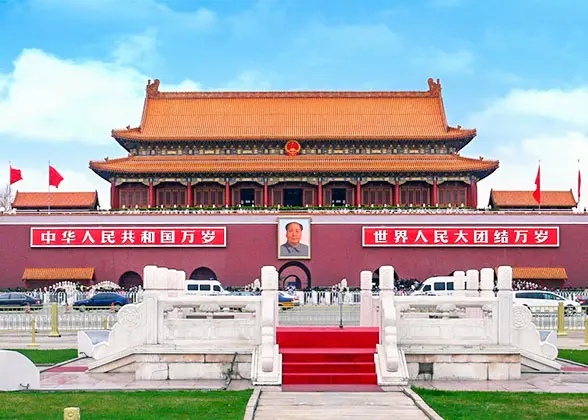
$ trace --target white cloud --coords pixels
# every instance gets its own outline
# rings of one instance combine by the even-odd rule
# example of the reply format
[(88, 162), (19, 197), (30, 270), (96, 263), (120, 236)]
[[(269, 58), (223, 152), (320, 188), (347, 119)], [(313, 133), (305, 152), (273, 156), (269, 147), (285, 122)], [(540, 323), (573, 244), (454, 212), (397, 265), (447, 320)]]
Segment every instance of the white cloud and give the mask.
[(148, 78), (131, 67), (95, 61), (76, 62), (52, 56), (40, 50), (31, 49), (23, 51), (14, 63), (13, 73), (0, 75), (0, 79), (9, 80), (0, 97), (0, 135), (37, 141), (68, 142), (104, 144), (112, 140), (109, 134), (111, 129), (128, 125), (137, 125), (140, 120), (146, 82)]
[(479, 135), (470, 148), (481, 152), (488, 158), (500, 160), (500, 168), (492, 175), (480, 184), (479, 193), (479, 205), (487, 204), (490, 188), (512, 190), (516, 189), (533, 190), (539, 159), (541, 163), (541, 176), (542, 190), (572, 190), (576, 197), (577, 191), (577, 173), (580, 168), (585, 177), (580, 208), (588, 207), (588, 134), (588, 121), (585, 117), (585, 111), (588, 107), (588, 87), (578, 87), (573, 89), (529, 90), (514, 90), (502, 98), (494, 100), (482, 111), (472, 116), (468, 124), (477, 127)]
[[(40, 50), (24, 50), (16, 60), (11, 74), (0, 74), (0, 113), (3, 117), (0, 121), (0, 135), (38, 142), (70, 142), (96, 144), (108, 144), (113, 141), (109, 134), (112, 129), (139, 125), (145, 94), (146, 82), (150, 77), (127, 65), (97, 61), (77, 61), (62, 59), (48, 54)], [(200, 86), (196, 83), (186, 79), (179, 85), (164, 85), (165, 90), (200, 90)]]
[(135, 34), (119, 40), (116, 44), (113, 52), (113, 56), (116, 63), (122, 65), (140, 63), (144, 66), (146, 64), (151, 64), (156, 54), (157, 40), (157, 32), (155, 29), (151, 28), (140, 34)]

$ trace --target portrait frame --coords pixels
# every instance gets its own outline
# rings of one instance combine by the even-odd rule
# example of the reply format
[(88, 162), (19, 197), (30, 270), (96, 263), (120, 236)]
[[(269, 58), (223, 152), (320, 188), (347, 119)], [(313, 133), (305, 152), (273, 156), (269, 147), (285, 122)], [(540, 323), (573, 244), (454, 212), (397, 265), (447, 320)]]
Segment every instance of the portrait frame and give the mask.
[[(311, 260), (311, 224), (312, 218), (305, 216), (294, 216), (292, 217), (279, 217), (277, 225), (277, 258), (280, 260)], [(291, 223), (298, 223), (302, 228), (300, 240), (300, 244), (307, 247), (308, 252), (302, 254), (290, 253), (287, 250), (289, 245), (285, 245), (288, 243), (286, 226)]]

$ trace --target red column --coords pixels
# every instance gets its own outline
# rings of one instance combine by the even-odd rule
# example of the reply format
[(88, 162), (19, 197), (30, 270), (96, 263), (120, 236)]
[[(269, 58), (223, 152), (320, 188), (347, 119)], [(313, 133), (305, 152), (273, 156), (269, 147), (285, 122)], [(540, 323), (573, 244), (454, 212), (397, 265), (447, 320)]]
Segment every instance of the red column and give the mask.
[(318, 183), (317, 200), (317, 204), (320, 208), (322, 206), (323, 198), (322, 184), (322, 180), (319, 180)]
[(400, 185), (398, 180), (395, 181), (394, 192), (394, 205), (396, 206), (400, 206)]
[(263, 203), (264, 207), (267, 207), (269, 205), (268, 194), (268, 183), (267, 179), (264, 180), (263, 193)]
[(148, 199), (148, 203), (150, 207), (155, 207), (155, 197), (153, 181), (149, 181), (149, 188)]
[(231, 201), (230, 188), (229, 181), (226, 181), (225, 188), (225, 205), (226, 207), (230, 207), (231, 205)]
[(187, 196), (186, 205), (188, 207), (193, 207), (193, 192), (192, 185), (190, 181), (188, 181), (187, 186), (187, 191), (186, 198)]
[(359, 179), (357, 180), (356, 191), (356, 206), (361, 206), (361, 183)]
[(438, 203), (438, 185), (437, 180), (438, 179), (434, 178), (433, 183), (433, 190), (432, 188), (433, 195), (431, 206), (436, 206)]
[(116, 188), (115, 180), (111, 180), (111, 197), (110, 203), (111, 209), (114, 209), (119, 208), (120, 205), (119, 202), (118, 192), (119, 193), (117, 186)]
[(477, 192), (477, 181), (476, 181), (472, 179), (470, 187), (471, 189), (471, 200), (470, 207), (475, 208), (477, 208), (478, 195)]

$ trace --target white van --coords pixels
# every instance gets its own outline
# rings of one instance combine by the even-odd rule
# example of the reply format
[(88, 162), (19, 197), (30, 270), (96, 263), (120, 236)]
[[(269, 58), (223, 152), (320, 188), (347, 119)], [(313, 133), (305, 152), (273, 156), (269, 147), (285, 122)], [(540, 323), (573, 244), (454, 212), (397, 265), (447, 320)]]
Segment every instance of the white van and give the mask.
[(422, 295), (427, 295), (431, 296), (440, 295), (452, 295), (454, 292), (454, 277), (450, 276), (438, 276), (434, 277), (430, 277), (420, 284), (417, 288), (411, 295), (415, 296)]
[(186, 280), (186, 294), (211, 295), (227, 295), (231, 292), (226, 291), (218, 280)]

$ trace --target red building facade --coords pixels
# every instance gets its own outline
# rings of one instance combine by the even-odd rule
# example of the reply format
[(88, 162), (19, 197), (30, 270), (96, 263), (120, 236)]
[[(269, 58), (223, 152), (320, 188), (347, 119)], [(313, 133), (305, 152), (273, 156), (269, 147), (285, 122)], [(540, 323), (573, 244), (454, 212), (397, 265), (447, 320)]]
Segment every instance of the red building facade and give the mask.
[[(301, 214), (257, 214), (235, 215), (162, 214), (130, 215), (91, 214), (79, 215), (20, 215), (0, 216), (0, 237), (4, 238), (0, 258), (2, 269), (0, 288), (25, 286), (23, 274), (27, 268), (60, 267), (82, 267), (94, 269), (94, 282), (109, 280), (120, 283), (142, 275), (144, 266), (153, 264), (186, 271), (188, 277), (215, 277), (228, 286), (243, 286), (259, 278), (262, 265), (274, 265), (279, 269), (282, 281), (292, 274), (300, 279), (302, 287), (331, 286), (345, 277), (350, 285), (359, 285), (359, 273), (363, 270), (375, 270), (382, 265), (394, 265), (400, 278), (421, 280), (434, 275), (446, 275), (454, 271), (508, 265), (523, 267), (564, 267), (568, 278), (567, 287), (587, 287), (588, 258), (582, 245), (588, 233), (588, 221), (584, 215), (566, 214), (480, 213), (466, 214), (391, 214), (387, 215), (351, 214), (309, 214), (310, 258), (302, 259), (278, 259), (278, 250), (285, 237), (279, 226), (280, 217), (300, 219)], [(366, 241), (365, 231), (388, 229), (387, 243), (371, 247)], [(133, 242), (123, 243), (123, 232), (135, 231)], [(176, 232), (175, 244), (163, 235), (161, 231)], [(182, 243), (181, 231), (195, 231), (191, 244), (189, 235)], [(407, 242), (394, 243), (396, 236), (402, 238), (402, 231), (407, 231)], [(87, 230), (92, 230), (92, 241), (81, 242)], [(416, 233), (420, 230), (429, 241), (416, 240)], [(202, 242), (209, 239), (213, 231), (217, 236), (207, 245)], [(151, 237), (141, 244), (142, 236)], [(460, 231), (468, 242), (459, 238)], [(433, 243), (437, 234), (439, 242)]]

